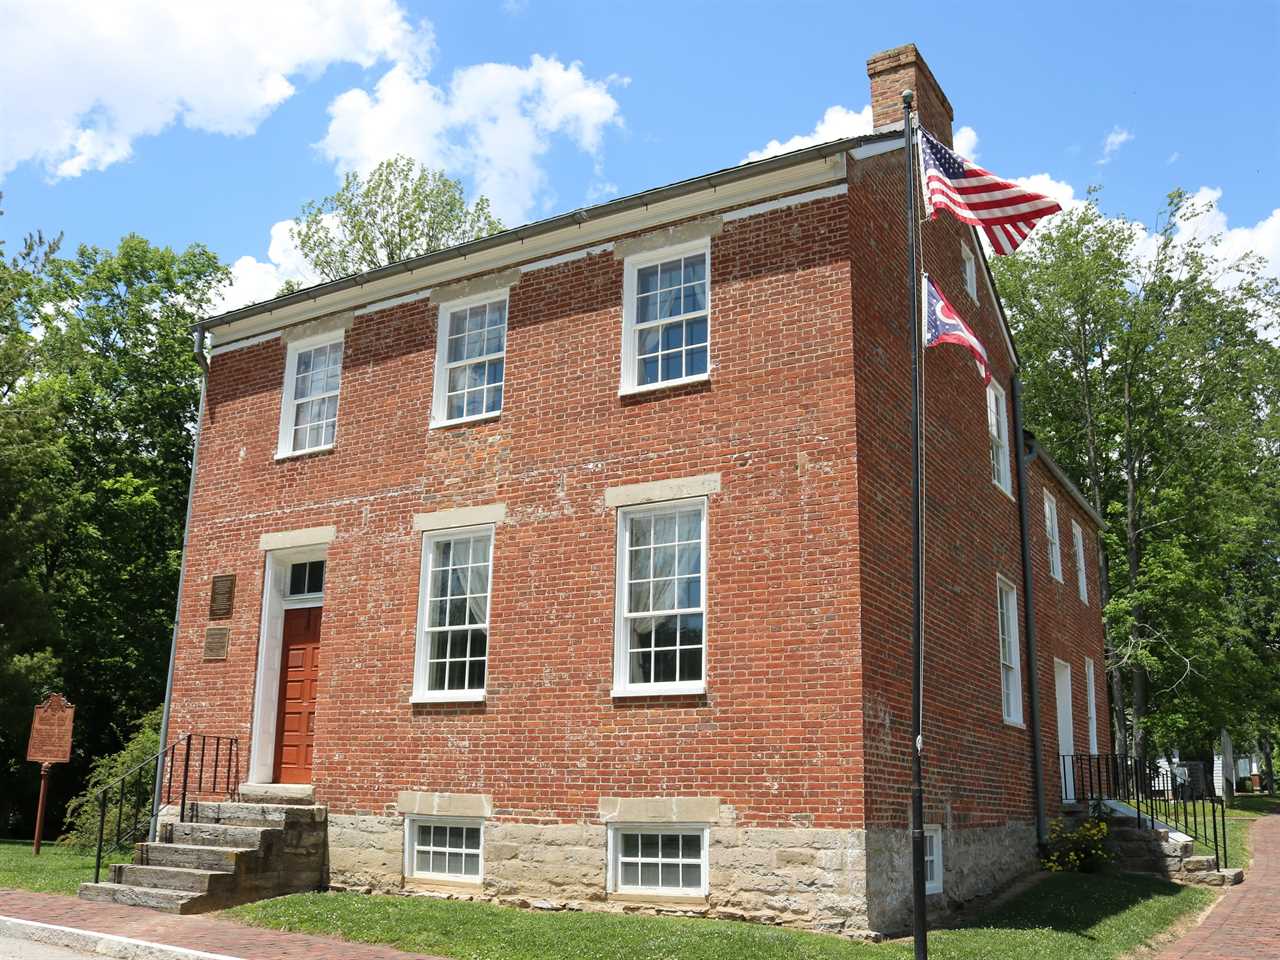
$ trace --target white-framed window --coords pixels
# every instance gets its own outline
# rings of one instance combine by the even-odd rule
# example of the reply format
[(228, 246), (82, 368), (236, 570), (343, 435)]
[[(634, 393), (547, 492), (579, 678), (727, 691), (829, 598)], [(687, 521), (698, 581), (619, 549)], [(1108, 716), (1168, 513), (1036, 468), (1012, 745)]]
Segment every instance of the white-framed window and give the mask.
[(487, 666), (493, 525), (424, 533), (413, 700), (418, 703), (484, 700)]
[(706, 499), (695, 499), (620, 508), (618, 516), (616, 628), (614, 696), (698, 693), (705, 691), (705, 641)]
[(997, 577), (997, 599), (998, 633), (1002, 694), (1002, 714), (1005, 722), (1020, 725), (1023, 721), (1021, 669), (1018, 618), (1018, 599), (1017, 592), (1013, 585), (1002, 577)]
[(1005, 391), (993, 380), (987, 386), (986, 396), (991, 470), (992, 483), (1007, 494), (1012, 496), (1007, 408)]
[(1061, 582), (1063, 578), (1062, 567), (1058, 517), (1056, 499), (1046, 488), (1043, 492), (1044, 506), (1044, 514), (1049, 570), (1052, 577)]
[(1098, 733), (1097, 710), (1094, 661), (1090, 658), (1085, 658), (1086, 695), (1088, 716), (1088, 737), (1090, 754), (1094, 755), (1098, 754)]
[(709, 829), (707, 825), (636, 825), (610, 824), (608, 837), (609, 855), (609, 892), (657, 896), (704, 896), (708, 890), (708, 851)]
[(1076, 566), (1078, 593), (1080, 600), (1086, 604), (1088, 603), (1088, 591), (1084, 539), (1083, 530), (1074, 518), (1071, 522)]
[(669, 385), (705, 380), (710, 374), (710, 240), (704, 240), (630, 257), (625, 260), (621, 393), (641, 391)]
[(290, 564), (288, 581), (286, 586), (285, 597), (293, 599), (323, 596), (325, 565), (325, 559), (295, 561)]
[(944, 875), (942, 829), (941, 825), (924, 825), (925, 856), (925, 892), (930, 895), (942, 893), (944, 888)]
[(503, 400), (508, 306), (508, 292), (503, 290), (440, 304), (438, 312), (437, 348), (431, 422), (432, 427), (491, 418), (500, 415)]
[(439, 818), (405, 817), (405, 876), (416, 878), (480, 883), (483, 877), (483, 820), (476, 818)]
[(961, 250), (965, 288), (972, 300), (977, 301), (977, 270), (975, 257), (968, 245), (961, 243)]
[(278, 441), (277, 458), (331, 448), (336, 439), (336, 424), (344, 346), (343, 331), (338, 331), (296, 341), (288, 345)]

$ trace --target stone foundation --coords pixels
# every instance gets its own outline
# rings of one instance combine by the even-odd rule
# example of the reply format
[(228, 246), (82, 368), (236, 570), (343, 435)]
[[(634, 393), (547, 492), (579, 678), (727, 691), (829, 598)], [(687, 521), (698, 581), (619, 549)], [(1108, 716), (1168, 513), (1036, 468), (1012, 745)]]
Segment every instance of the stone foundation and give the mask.
[[(412, 893), (488, 900), (504, 904), (541, 909), (586, 909), (690, 915), (746, 920), (860, 936), (900, 932), (910, 924), (910, 846), (908, 830), (846, 830), (791, 827), (737, 827), (729, 807), (709, 832), (709, 895), (704, 898), (632, 898), (606, 893), (607, 829), (606, 823), (534, 824), (491, 819), (485, 821), (483, 885), (450, 885), (403, 878), (403, 817), (329, 815), (329, 869), (331, 886), (389, 893)], [(1037, 867), (1034, 825), (1027, 824), (943, 831), (944, 893), (930, 897), (931, 913), (946, 913), (966, 901), (994, 892)]]
[[(930, 917), (945, 916), (967, 901), (995, 892), (1039, 867), (1034, 823), (1014, 823), (997, 826), (942, 830), (944, 887), (942, 893), (928, 896)], [(869, 927), (890, 935), (909, 929), (911, 918), (911, 842), (909, 830), (874, 828), (867, 831), (867, 844)]]
[(483, 887), (435, 885), (428, 881), (404, 880), (403, 817), (329, 815), (329, 872), (331, 885), (380, 892), (428, 892), (545, 909), (592, 909), (710, 916), (859, 934), (866, 930), (866, 894), (863, 834), (860, 830), (736, 827), (731, 812), (709, 831), (709, 896), (702, 898), (630, 898), (606, 893), (607, 827), (604, 823), (530, 824), (491, 819), (485, 822)]

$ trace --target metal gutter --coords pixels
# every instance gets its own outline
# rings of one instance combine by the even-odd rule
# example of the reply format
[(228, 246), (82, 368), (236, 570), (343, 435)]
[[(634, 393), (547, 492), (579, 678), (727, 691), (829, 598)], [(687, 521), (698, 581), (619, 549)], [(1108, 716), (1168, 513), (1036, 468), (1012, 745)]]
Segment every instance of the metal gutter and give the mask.
[(1030, 446), (1031, 454), (1029, 460), (1038, 459), (1042, 461), (1049, 472), (1087, 516), (1097, 524), (1100, 529), (1105, 527), (1104, 519), (1089, 502), (1056, 462), (1030, 431), (1024, 430), (1025, 442)]
[(857, 147), (885, 140), (898, 140), (899, 132), (887, 129), (872, 134), (832, 141), (773, 157), (724, 169), (705, 175), (576, 210), (420, 256), (401, 261), (348, 277), (323, 283), (280, 297), (250, 305), (202, 320), (196, 326), (208, 330), (277, 310), (318, 300), (329, 295), (455, 259), (463, 259), (484, 251), (526, 240), (566, 228), (660, 203), (850, 151)]
[(1030, 727), (1032, 742), (1031, 772), (1038, 845), (1044, 846), (1048, 839), (1046, 808), (1044, 793), (1043, 747), (1041, 734), (1037, 632), (1034, 608), (1034, 580), (1031, 557), (1028, 497), (1027, 464), (1037, 455), (1033, 439), (1030, 452), (1025, 452), (1028, 435), (1022, 427), (1021, 380), (1015, 373), (1011, 379), (1013, 402), (1014, 436), (1018, 438), (1016, 457), (1023, 599), (1024, 604), (1023, 631), (1029, 670)]

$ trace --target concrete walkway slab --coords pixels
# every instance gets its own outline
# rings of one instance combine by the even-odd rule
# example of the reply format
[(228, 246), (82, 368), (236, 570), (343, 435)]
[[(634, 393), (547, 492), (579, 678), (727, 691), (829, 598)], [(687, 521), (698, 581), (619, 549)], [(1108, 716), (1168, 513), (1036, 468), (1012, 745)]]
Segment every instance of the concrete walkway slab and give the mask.
[(108, 903), (87, 902), (69, 896), (0, 889), (0, 935), (123, 960), (442, 960), (384, 947), (351, 943), (334, 939), (243, 926), (232, 921), (207, 915), (177, 916)]

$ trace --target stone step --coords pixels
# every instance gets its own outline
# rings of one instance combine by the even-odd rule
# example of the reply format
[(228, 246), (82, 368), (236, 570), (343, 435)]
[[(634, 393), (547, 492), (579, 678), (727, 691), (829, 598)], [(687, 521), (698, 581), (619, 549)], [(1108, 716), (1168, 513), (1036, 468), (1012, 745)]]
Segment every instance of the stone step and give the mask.
[(294, 804), (249, 802), (203, 802), (192, 805), (190, 820), (199, 823), (262, 827), (283, 827), (287, 825), (323, 823), (326, 818), (326, 808), (322, 806)]
[(112, 867), (111, 882), (136, 887), (147, 887), (205, 894), (228, 895), (235, 886), (236, 873), (232, 872), (170, 866), (119, 864)]
[(138, 845), (134, 863), (142, 865), (167, 866), (225, 872), (236, 872), (238, 868), (248, 863), (257, 853), (257, 849), (170, 843), (144, 843)]
[(1188, 873), (1211, 871), (1215, 871), (1217, 868), (1216, 858), (1212, 856), (1190, 856), (1182, 859), (1182, 871)]
[(169, 890), (150, 887), (138, 887), (109, 882), (105, 883), (83, 883), (79, 889), (79, 898), (92, 901), (116, 903), (123, 905), (144, 907), (162, 912), (180, 914), (195, 912), (201, 908), (199, 902), (205, 895), (188, 891)]
[(262, 849), (274, 840), (283, 837), (283, 829), (279, 827), (247, 826), (217, 823), (199, 823), (188, 822), (171, 824), (168, 841), (175, 844), (215, 847)]
[(1244, 879), (1243, 869), (1235, 868), (1223, 868), (1225, 869), (1203, 871), (1184, 874), (1177, 877), (1182, 883), (1213, 886), (1229, 886), (1241, 883)]
[(243, 802), (261, 804), (315, 805), (314, 789), (311, 785), (301, 784), (260, 784), (242, 783), (238, 789), (238, 799)]

